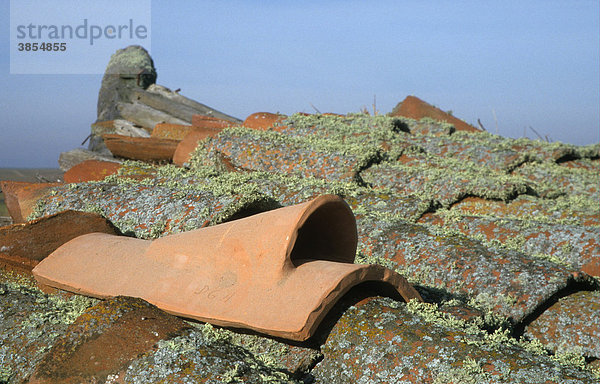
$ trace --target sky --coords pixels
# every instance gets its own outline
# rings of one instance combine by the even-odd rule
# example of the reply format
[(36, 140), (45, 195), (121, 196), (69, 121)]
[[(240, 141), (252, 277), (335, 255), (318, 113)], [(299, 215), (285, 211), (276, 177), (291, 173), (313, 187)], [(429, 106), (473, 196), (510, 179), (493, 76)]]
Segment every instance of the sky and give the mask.
[[(285, 1), (182, 1), (150, 0), (150, 44), (144, 47), (150, 52), (158, 73), (157, 83), (230, 115), (243, 119), (252, 113), (262, 111), (290, 114), (297, 112), (358, 112), (365, 107), (372, 112), (374, 100), (379, 113), (388, 113), (408, 95), (414, 95), (472, 124), (480, 120), (488, 131), (507, 137), (537, 137), (533, 130), (551, 140), (581, 145), (598, 143), (600, 139), (600, 7), (598, 0), (542, 1), (377, 1)], [(94, 120), (102, 74), (10, 74), (10, 0), (0, 0), (0, 168), (57, 168), (59, 153), (81, 147)], [(111, 57), (92, 57), (103, 69)]]

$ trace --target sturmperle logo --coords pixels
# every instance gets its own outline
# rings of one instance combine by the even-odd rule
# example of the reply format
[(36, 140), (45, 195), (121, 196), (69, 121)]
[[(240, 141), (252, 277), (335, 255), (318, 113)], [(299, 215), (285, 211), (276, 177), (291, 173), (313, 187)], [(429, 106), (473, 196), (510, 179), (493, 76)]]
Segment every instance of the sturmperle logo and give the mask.
[(126, 1), (110, 0), (55, 0), (51, 1), (39, 0), (10, 0), (10, 74), (103, 74), (109, 57), (117, 50), (130, 45), (141, 45), (151, 52), (151, 0), (130, 0)]

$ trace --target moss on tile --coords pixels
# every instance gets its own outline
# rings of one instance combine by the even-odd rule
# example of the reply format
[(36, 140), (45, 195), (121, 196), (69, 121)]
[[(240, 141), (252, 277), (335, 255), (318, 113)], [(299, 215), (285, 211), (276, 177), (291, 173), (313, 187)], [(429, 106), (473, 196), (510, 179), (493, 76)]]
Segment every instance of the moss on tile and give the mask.
[(383, 381), (388, 382), (434, 382), (437, 376), (443, 383), (445, 379), (460, 380), (451, 382), (478, 382), (490, 383), (513, 382), (545, 383), (554, 380), (561, 382), (586, 383), (594, 378), (589, 371), (567, 365), (562, 367), (546, 355), (532, 353), (526, 350), (504, 330), (489, 334), (476, 327), (469, 332), (469, 322), (465, 331), (452, 319), (449, 323), (426, 320), (421, 313), (426, 311), (432, 318), (444, 318), (443, 314), (436, 316), (437, 308), (432, 309), (427, 305), (409, 310), (406, 304), (394, 302), (389, 299), (375, 298), (350, 307), (334, 327), (323, 348), (324, 358), (312, 372), (319, 381), (333, 383)]
[(295, 382), (289, 374), (280, 369), (271, 367), (246, 349), (229, 342), (228, 337), (208, 326), (205, 330), (193, 329), (172, 339), (159, 341), (154, 351), (147, 353), (140, 357), (129, 366), (125, 374), (125, 380), (132, 383), (163, 382), (220, 382), (227, 383), (250, 382), (279, 383), (291, 383)]
[[(485, 371), (481, 365), (475, 359), (468, 357), (460, 362), (457, 366), (441, 372), (435, 377), (433, 384), (445, 384), (449, 383), (472, 384), (477, 384), (490, 382), (491, 375)], [(508, 375), (501, 373), (498, 378), (501, 382), (509, 379)]]
[(5, 274), (2, 277), (0, 300), (0, 365), (3, 377), (9, 382), (25, 382), (33, 372), (38, 364), (56, 340), (66, 329), (85, 309), (93, 304), (95, 300), (80, 296), (66, 297), (59, 293), (51, 295), (44, 294), (27, 279), (15, 279)]
[(477, 196), (488, 199), (494, 199), (509, 201), (519, 195), (530, 193), (531, 188), (528, 182), (523, 178), (492, 170), (486, 167), (462, 160), (442, 157), (425, 154), (420, 154), (418, 159), (406, 165), (398, 162), (386, 161), (373, 166), (361, 173), (361, 177), (368, 183), (376, 188), (385, 187), (408, 193), (414, 194), (423, 200), (434, 200), (445, 208), (467, 196)]
[[(274, 144), (316, 149), (325, 153), (347, 153), (366, 159), (360, 166), (374, 185), (382, 175), (381, 170), (386, 167), (410, 177), (421, 177), (424, 182), (406, 197), (395, 182), (373, 189), (354, 180), (340, 181), (286, 174), (277, 171), (227, 172), (212, 157), (211, 146), (214, 139), (207, 139), (199, 144), (188, 169), (168, 165), (159, 166), (127, 161), (118, 173), (99, 182), (74, 184), (53, 190), (48, 199), (40, 201), (33, 216), (41, 215), (59, 207), (51, 205), (64, 192), (76, 200), (90, 189), (99, 196), (112, 192), (119, 197), (140, 193), (139, 207), (155, 207), (160, 194), (172, 201), (186, 201), (193, 197), (214, 196), (232, 206), (218, 213), (207, 224), (215, 224), (233, 216), (237, 209), (245, 204), (263, 202), (265, 209), (302, 202), (324, 192), (338, 194), (349, 202), (357, 216), (360, 230), (365, 220), (377, 223), (368, 235), (378, 239), (388, 223), (414, 223), (422, 212), (433, 211), (450, 221), (458, 222), (467, 214), (450, 207), (463, 197), (474, 195), (508, 204), (518, 200), (542, 204), (549, 214), (538, 214), (533, 209), (524, 214), (508, 214), (501, 217), (507, 223), (518, 218), (526, 230), (540, 223), (548, 224), (575, 225), (586, 219), (583, 214), (600, 211), (594, 190), (587, 191), (587, 186), (593, 187), (599, 176), (583, 168), (575, 171), (554, 163), (569, 158), (598, 157), (598, 146), (580, 147), (558, 144), (508, 139), (486, 133), (451, 132), (451, 128), (430, 120), (412, 121), (381, 116), (353, 115), (346, 116), (294, 115), (281, 122), (289, 128), (282, 131), (253, 131), (243, 128), (229, 128), (222, 133), (223, 137), (238, 135), (263, 139)], [(225, 380), (236, 381), (257, 367), (259, 375), (279, 377), (281, 372), (279, 363), (286, 355), (285, 347), (275, 345), (265, 354), (260, 344), (241, 342), (236, 334), (204, 327), (192, 336), (179, 338), (173, 343), (164, 342), (152, 357), (146, 356), (138, 363), (140, 383), (142, 377), (166, 380), (188, 371), (201, 372), (195, 355), (209, 350), (195, 347), (205, 342), (227, 346), (218, 353), (225, 360), (228, 353), (245, 355), (240, 360), (228, 362), (219, 374)], [(497, 345), (525, 348), (542, 356), (548, 353), (533, 340), (526, 342), (512, 339), (504, 317), (495, 317), (491, 309), (498, 305), (508, 308), (515, 305), (516, 298), (508, 294), (476, 294), (459, 298), (486, 312), (482, 319), (457, 324), (455, 318), (445, 317), (439, 309), (420, 308), (420, 314), (450, 327), (463, 329), (485, 339), (479, 346), (487, 348)], [(171, 221), (161, 218), (151, 221), (144, 215), (127, 215), (112, 219), (125, 229), (145, 224), (136, 234), (142, 237), (151, 238), (176, 231), (193, 229), (205, 224), (193, 221), (191, 217), (210, 217), (211, 206), (206, 205), (193, 212), (178, 208), (169, 213), (187, 222), (175, 229)], [(433, 232), (433, 237), (450, 245), (480, 244), (482, 251), (490, 248), (522, 252), (526, 238), (518, 235), (500, 243), (476, 235), (466, 238), (448, 226), (442, 228), (420, 227)], [(433, 266), (423, 266), (417, 271), (401, 267), (384, 258), (371, 254), (361, 243), (357, 256), (357, 262), (378, 263), (404, 273), (413, 282), (427, 282), (427, 288), (444, 287), (431, 279)], [(479, 359), (463, 358), (437, 380), (486, 379), (485, 365)], [(92, 198), (79, 208), (100, 212), (107, 217), (115, 207)], [(576, 353), (569, 355), (549, 355), (565, 366), (581, 369), (582, 355)], [(56, 320), (53, 314), (32, 316), (31, 323), (45, 321), (49, 324), (70, 320), (68, 312), (64, 320)], [(186, 360), (179, 373), (169, 372), (171, 362)], [(402, 155), (419, 159), (408, 165), (395, 162)], [(425, 134), (428, 124), (435, 125), (441, 137)], [(548, 259), (560, 263), (560, 259), (532, 253), (528, 257)], [(443, 186), (458, 194), (442, 199)], [(565, 182), (558, 187), (551, 181), (554, 177)], [(159, 374), (152, 370), (155, 362), (160, 362)], [(574, 245), (566, 242), (563, 246), (566, 253)], [(404, 211), (403, 204), (418, 207)], [(480, 214), (479, 217), (496, 217), (496, 214)], [(40, 302), (41, 305), (54, 306), (52, 302)], [(77, 313), (75, 304), (69, 311)], [(416, 129), (420, 123), (424, 130)]]
[[(446, 313), (440, 311), (438, 304), (423, 303), (412, 300), (406, 304), (407, 310), (422, 317), (427, 322), (451, 328), (461, 329), (468, 334), (481, 337), (481, 340), (471, 340), (467, 341), (468, 344), (478, 346), (496, 348), (501, 347), (514, 347), (521, 348), (535, 355), (547, 357), (558, 364), (564, 367), (588, 372), (600, 378), (600, 371), (588, 367), (582, 354), (570, 352), (564, 353), (553, 353), (545, 347), (540, 341), (535, 338), (531, 337), (526, 338), (522, 337), (516, 338), (512, 336), (510, 330), (506, 328), (495, 328), (491, 333), (483, 330), (484, 323), (481, 323), (478, 318), (475, 322), (466, 322), (460, 319), (450, 316)], [(461, 371), (452, 373), (465, 373)]]
[(282, 131), (284, 134), (295, 137), (300, 137), (325, 138), (329, 141), (334, 141), (354, 145), (379, 145), (383, 142), (395, 139), (398, 132), (408, 130), (407, 119), (382, 115), (372, 116), (365, 114), (360, 113), (343, 116), (313, 114), (315, 115), (293, 114), (279, 124), (285, 127)]
[(553, 162), (544, 162), (540, 163), (528, 163), (516, 169), (513, 174), (526, 178), (535, 182), (538, 186), (538, 195), (551, 198), (563, 195), (576, 195), (581, 197), (598, 201), (600, 194), (600, 173), (594, 170), (590, 170), (582, 168), (570, 168), (561, 166)]

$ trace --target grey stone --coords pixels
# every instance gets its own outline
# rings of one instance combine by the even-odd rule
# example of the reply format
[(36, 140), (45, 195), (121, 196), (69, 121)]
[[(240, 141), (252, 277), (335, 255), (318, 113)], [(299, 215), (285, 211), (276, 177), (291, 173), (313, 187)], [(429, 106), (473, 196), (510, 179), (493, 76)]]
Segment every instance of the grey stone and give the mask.
[(128, 46), (112, 55), (105, 72), (99, 94), (97, 114), (98, 121), (102, 121), (118, 119), (120, 116), (117, 106), (118, 102), (125, 100), (129, 101), (129, 91), (136, 89), (145, 89), (156, 82), (157, 74), (152, 59), (147, 51), (142, 46)]
[(62, 171), (67, 171), (72, 167), (84, 161), (91, 160), (100, 160), (105, 161), (120, 162), (112, 156), (109, 151), (108, 155), (80, 148), (69, 151), (61, 153), (58, 160), (59, 166)]

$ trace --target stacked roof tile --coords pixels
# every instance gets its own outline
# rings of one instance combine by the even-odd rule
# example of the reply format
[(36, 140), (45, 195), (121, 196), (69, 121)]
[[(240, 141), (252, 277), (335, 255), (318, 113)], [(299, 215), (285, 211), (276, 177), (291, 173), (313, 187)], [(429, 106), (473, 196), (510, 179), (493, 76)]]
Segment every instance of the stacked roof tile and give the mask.
[[(357, 286), (328, 315), (316, 337), (301, 345), (180, 320), (139, 299), (117, 298), (102, 302), (58, 291), (41, 292), (29, 277), (3, 267), (0, 274), (0, 382), (98, 380), (132, 382), (255, 382), (268, 379), (272, 382), (463, 382), (596, 383), (600, 353), (600, 235), (600, 145), (580, 146), (501, 137), (473, 129), (458, 131), (448, 122), (393, 116), (297, 114), (270, 118), (268, 126), (255, 129), (235, 123), (200, 138), (185, 167), (128, 160), (91, 181), (50, 185), (21, 207), (29, 220), (70, 210), (92, 212), (105, 217), (122, 235), (148, 239), (213, 225), (268, 210), (304, 202), (323, 194), (338, 194), (346, 200), (356, 215), (359, 242), (356, 261), (383, 265), (404, 275), (428, 303), (405, 302), (376, 285)], [(93, 353), (104, 342), (111, 346), (114, 356)], [(79, 362), (93, 357), (101, 360), (102, 370)], [(123, 345), (120, 335), (137, 334)], [(9, 244), (0, 244), (0, 253), (10, 253)], [(385, 294), (392, 298), (365, 298)], [(185, 134), (171, 136), (182, 142)]]

